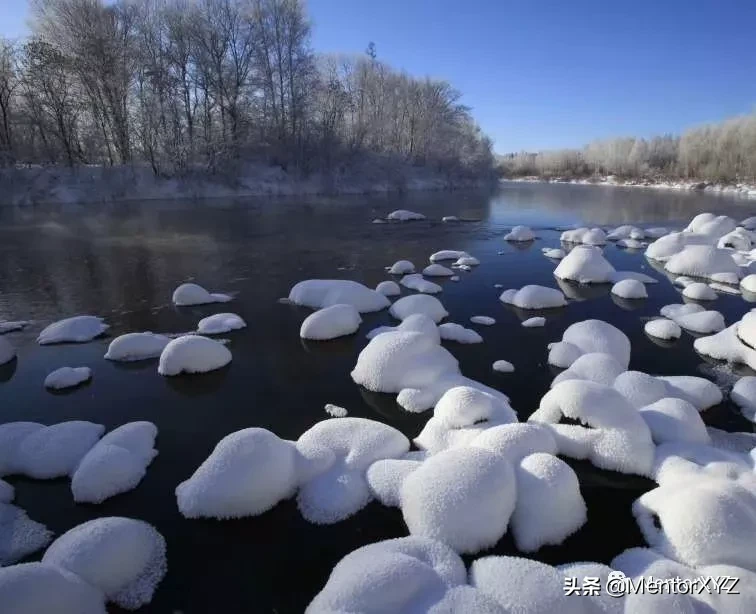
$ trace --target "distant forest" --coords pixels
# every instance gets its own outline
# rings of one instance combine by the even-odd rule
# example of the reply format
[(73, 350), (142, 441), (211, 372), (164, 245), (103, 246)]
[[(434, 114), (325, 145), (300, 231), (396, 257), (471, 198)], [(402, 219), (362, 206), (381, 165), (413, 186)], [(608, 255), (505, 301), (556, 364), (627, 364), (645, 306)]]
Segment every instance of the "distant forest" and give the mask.
[(157, 176), (178, 176), (198, 170), (226, 171), (242, 160), (257, 160), (301, 173), (327, 172), (360, 155), (431, 168), (450, 175), (476, 177), (493, 172), (492, 142), (480, 131), (457, 90), (445, 81), (414, 77), (382, 63), (373, 44), (360, 56), (320, 55), (311, 49), (310, 26), (303, 0), (43, 0), (32, 0), (33, 20), (31, 37), (23, 41), (0, 40), (0, 167), (47, 163), (63, 166), (149, 164)]
[(513, 153), (499, 157), (502, 170), (506, 176), (538, 176), (546, 178), (574, 178), (611, 175), (628, 179), (663, 179), (675, 178), (725, 183), (748, 182), (756, 181), (756, 112), (749, 115), (728, 119), (722, 122), (688, 130), (679, 137), (670, 135), (655, 137), (649, 140), (641, 138), (620, 138), (593, 142), (581, 149), (569, 149), (546, 151), (535, 153)]

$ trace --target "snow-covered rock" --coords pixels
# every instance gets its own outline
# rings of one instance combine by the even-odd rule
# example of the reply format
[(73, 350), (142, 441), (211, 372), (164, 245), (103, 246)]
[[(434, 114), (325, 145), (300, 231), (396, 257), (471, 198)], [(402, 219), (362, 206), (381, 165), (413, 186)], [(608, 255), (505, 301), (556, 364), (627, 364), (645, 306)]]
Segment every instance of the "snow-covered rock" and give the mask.
[[(2, 566), (12, 564), (44, 547), (51, 541), (53, 533), (44, 525), (30, 519), (24, 510), (7, 502), (2, 502), (3, 496), (0, 491), (0, 596), (3, 592), (2, 585)], [(6, 482), (1, 483), (11, 488)], [(0, 601), (5, 606), (5, 602)]]
[(0, 503), (9, 503), (13, 500), (15, 496), (15, 492), (14, 487), (4, 480), (0, 479)]
[(401, 290), (399, 286), (396, 282), (392, 281), (384, 281), (377, 284), (375, 291), (385, 296), (389, 297), (393, 296), (397, 296), (401, 294)]
[(673, 321), (666, 318), (658, 318), (647, 322), (644, 326), (644, 330), (649, 336), (664, 340), (671, 340), (678, 339), (681, 335), (681, 328)]
[(456, 222), (461, 220), (458, 216), (451, 215), (449, 216), (443, 216), (442, 218), (442, 222)]
[(411, 261), (405, 260), (399, 260), (392, 265), (388, 270), (389, 273), (395, 275), (402, 275), (412, 273), (416, 270), (414, 265)]
[(355, 333), (358, 329), (362, 321), (359, 311), (352, 304), (337, 304), (317, 311), (309, 315), (303, 322), (300, 329), (300, 337), (304, 339), (317, 340), (328, 340)]
[(201, 335), (214, 335), (226, 333), (234, 330), (238, 330), (246, 327), (246, 323), (241, 317), (236, 314), (230, 313), (219, 313), (204, 318), (199, 321), (197, 331)]
[(717, 296), (716, 292), (706, 284), (701, 282), (693, 282), (685, 286), (682, 293), (683, 296), (692, 300), (705, 301), (715, 300)]
[(31, 434), (46, 427), (42, 424), (31, 422), (9, 422), (11, 423), (0, 424), (0, 476), (9, 475), (20, 472), (20, 468), (18, 464), (18, 450), (22, 441)]
[(468, 252), (463, 251), (451, 250), (441, 250), (434, 253), (429, 258), (431, 262), (436, 262), (448, 260), (457, 260), (461, 258), (469, 256)]
[(693, 303), (687, 304), (671, 304), (666, 306), (661, 309), (661, 315), (671, 319), (683, 329), (702, 334), (710, 334), (721, 331), (725, 328), (725, 323), (722, 314), (716, 311), (706, 311), (700, 305)]
[(642, 249), (646, 244), (641, 241), (636, 239), (629, 238), (627, 239), (618, 240), (617, 245), (618, 247), (622, 247), (626, 249), (637, 250)]
[(493, 363), (492, 367), (494, 371), (505, 373), (509, 373), (514, 372), (515, 368), (513, 364), (505, 360), (498, 360)]
[(665, 262), (689, 246), (700, 245), (712, 246), (712, 240), (709, 236), (692, 233), (677, 232), (668, 234), (659, 238), (650, 244), (645, 252), (645, 256), (650, 259), (660, 262)]
[(734, 386), (731, 392), (730, 397), (735, 404), (739, 407), (743, 416), (752, 422), (756, 422), (756, 377), (752, 376), (746, 376), (740, 378)]
[(0, 365), (7, 363), (14, 359), (16, 355), (16, 351), (14, 347), (4, 338), (0, 336)]
[(171, 376), (178, 375), (182, 373), (203, 373), (221, 368), (231, 362), (232, 358), (231, 353), (225, 345), (209, 338), (198, 335), (189, 335), (174, 339), (167, 344), (160, 356), (158, 371), (160, 375)]
[(556, 260), (560, 260), (565, 257), (565, 251), (559, 248), (543, 248), (542, 252), (545, 257)]
[(611, 293), (621, 298), (628, 299), (643, 299), (648, 297), (644, 284), (639, 281), (632, 279), (625, 279), (614, 284), (611, 289)]
[(706, 235), (714, 239), (719, 238), (733, 231), (737, 226), (737, 222), (733, 219), (727, 216), (715, 216), (714, 214), (706, 212), (695, 216), (684, 230), (684, 232)]
[(459, 268), (476, 266), (480, 265), (479, 259), (469, 255), (458, 258), (453, 264), (452, 267), (459, 267)]
[(582, 355), (595, 352), (608, 354), (614, 357), (617, 362), (625, 368), (629, 365), (631, 349), (630, 341), (624, 333), (610, 324), (600, 320), (586, 320), (572, 325), (566, 329), (560, 342), (550, 344), (548, 363), (561, 368), (567, 368)]
[(719, 239), (716, 245), (719, 248), (728, 248), (743, 251), (749, 251), (752, 249), (754, 241), (754, 234), (746, 229), (739, 227)]
[(73, 474), (71, 486), (75, 502), (99, 503), (115, 495), (131, 490), (137, 486), (146, 473), (147, 468), (157, 454), (154, 445), (158, 427), (149, 422), (140, 421), (125, 424), (115, 429), (103, 437), (83, 458)]
[(696, 408), (686, 401), (678, 398), (663, 398), (655, 402), (639, 409), (641, 416), (646, 423), (656, 444), (661, 444), (670, 442), (709, 443), (710, 438), (705, 425)]
[(604, 257), (599, 248), (587, 245), (579, 245), (563, 258), (554, 271), (554, 275), (560, 279), (574, 281), (582, 284), (593, 283), (607, 283), (612, 281), (615, 269)]
[(426, 294), (436, 294), (442, 292), (442, 287), (439, 285), (423, 278), (423, 274), (408, 274), (403, 277), (400, 282), (401, 285), (415, 291)]
[(557, 375), (552, 382), (551, 388), (564, 381), (575, 379), (591, 381), (608, 386), (612, 386), (616, 378), (626, 370), (612, 355), (601, 353), (588, 353), (582, 355), (573, 362), (568, 369)]
[(630, 225), (622, 225), (610, 231), (606, 236), (606, 239), (610, 241), (617, 241), (623, 239), (643, 239), (646, 233), (637, 227)]
[(504, 241), (523, 242), (527, 242), (535, 239), (535, 235), (531, 229), (527, 226), (520, 225), (512, 228), (512, 230), (504, 236)]
[(490, 427), (485, 429), (468, 444), (474, 447), (480, 447), (509, 460), (513, 465), (517, 465), (521, 460), (533, 453), (543, 453), (553, 455), (558, 454), (558, 448), (555, 440), (548, 427), (534, 423), (525, 423), (512, 422)]
[(721, 282), (737, 284), (741, 276), (741, 270), (732, 258), (730, 251), (707, 245), (689, 245), (666, 261), (665, 270), (670, 274), (712, 279)]
[(379, 311), (389, 306), (390, 302), (385, 296), (357, 282), (349, 280), (328, 280), (312, 279), (297, 283), (290, 291), (288, 299), (295, 304), (309, 307), (313, 309), (320, 309), (338, 304), (351, 304), (361, 313), (365, 313)]
[(756, 293), (756, 274), (750, 274), (742, 279), (740, 283), (740, 287), (747, 292)]
[(104, 357), (106, 359), (116, 361), (136, 361), (159, 357), (165, 347), (171, 340), (169, 337), (149, 332), (140, 332), (136, 333), (127, 333), (116, 338), (109, 344), (108, 349)]
[(86, 316), (77, 316), (61, 320), (51, 324), (41, 331), (36, 341), (41, 345), (61, 343), (85, 343), (105, 333), (109, 327), (100, 317), (84, 315)]
[(580, 228), (563, 232), (560, 238), (562, 242), (568, 243), (585, 244), (585, 245), (598, 246), (605, 245), (607, 241), (607, 235), (599, 228), (588, 228), (582, 227)]
[(756, 351), (744, 343), (738, 335), (738, 322), (713, 335), (699, 338), (694, 340), (694, 349), (701, 354), (716, 359), (738, 364), (748, 365), (751, 369), (756, 369)]
[(435, 322), (427, 316), (421, 313), (408, 315), (397, 327), (387, 326), (380, 326), (370, 331), (366, 336), (368, 339), (372, 339), (376, 336), (383, 333), (399, 331), (408, 332), (419, 332), (432, 336), (439, 344), (441, 339), (439, 330)]
[(63, 534), (50, 545), (42, 560), (44, 564), (54, 565), (74, 574), (103, 593), (109, 600), (126, 609), (135, 610), (151, 602), (155, 590), (167, 571), (165, 539), (153, 526), (140, 520), (118, 517), (103, 517), (83, 523)]
[(563, 293), (558, 290), (538, 285), (527, 285), (518, 290), (514, 289), (506, 290), (500, 295), (499, 300), (507, 304), (523, 309), (543, 309), (559, 307), (566, 305), (567, 303)]
[(423, 276), (436, 277), (450, 277), (454, 275), (454, 271), (442, 265), (438, 264), (431, 264), (424, 268), (422, 272)]
[(399, 209), (392, 212), (387, 215), (388, 220), (405, 222), (408, 221), (415, 221), (427, 219), (424, 215), (419, 213), (407, 210), (403, 210)]
[(0, 321), (0, 335), (3, 335), (12, 332), (23, 330), (29, 323), (28, 321)]
[(348, 411), (346, 408), (335, 405), (329, 403), (324, 406), (324, 409), (327, 414), (334, 418), (340, 418), (348, 416)]
[(183, 283), (174, 290), (172, 298), (173, 303), (178, 306), (188, 306), (215, 303), (223, 303), (231, 301), (232, 297), (226, 294), (218, 293), (211, 293), (201, 286), (194, 283)]
[(493, 325), (497, 322), (494, 318), (487, 316), (472, 316), (470, 319), (471, 322), (475, 324), (489, 326)]
[(404, 320), (411, 315), (416, 314), (421, 314), (426, 316), (437, 323), (449, 315), (439, 300), (434, 297), (421, 294), (404, 297), (396, 301), (390, 308), (390, 313), (395, 319)]
[(91, 379), (92, 375), (92, 370), (88, 367), (61, 367), (47, 375), (44, 381), (44, 387), (49, 389), (58, 390), (74, 387), (79, 385)]
[(474, 330), (466, 328), (459, 324), (455, 323), (444, 323), (437, 326), (442, 340), (453, 341), (464, 344), (474, 344), (483, 342), (483, 338)]
[(546, 317), (535, 317), (529, 318), (521, 322), (521, 326), (526, 328), (530, 328), (543, 327), (546, 322)]

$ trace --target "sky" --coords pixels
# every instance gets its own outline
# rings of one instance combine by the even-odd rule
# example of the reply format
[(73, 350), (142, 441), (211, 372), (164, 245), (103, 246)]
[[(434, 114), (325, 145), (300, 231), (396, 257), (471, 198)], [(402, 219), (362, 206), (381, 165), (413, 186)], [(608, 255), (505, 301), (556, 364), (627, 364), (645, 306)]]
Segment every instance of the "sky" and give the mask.
[[(756, 0), (435, 0), (306, 0), (313, 25), (313, 47), (318, 52), (362, 53), (371, 41), (375, 43), (379, 58), (412, 74), (446, 79), (459, 89), (482, 129), (494, 139), (496, 152), (577, 147), (598, 138), (679, 133), (686, 128), (756, 110)], [(28, 0), (0, 0), (0, 36), (19, 37), (25, 35)]]

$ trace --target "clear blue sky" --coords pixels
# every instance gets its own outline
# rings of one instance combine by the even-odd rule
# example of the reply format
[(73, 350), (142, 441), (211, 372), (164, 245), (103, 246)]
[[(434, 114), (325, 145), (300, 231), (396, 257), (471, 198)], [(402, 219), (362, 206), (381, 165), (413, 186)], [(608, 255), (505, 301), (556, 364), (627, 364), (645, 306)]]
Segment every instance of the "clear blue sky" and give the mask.
[[(479, 0), (308, 0), (315, 50), (326, 52), (362, 52), (370, 40), (376, 43), (379, 58), (416, 75), (429, 75), (449, 80), (461, 91), (479, 123), (494, 139), (497, 152), (579, 146), (595, 138), (666, 133), (756, 109), (756, 0)], [(24, 34), (27, 0), (0, 0), (0, 34), (16, 36)]]

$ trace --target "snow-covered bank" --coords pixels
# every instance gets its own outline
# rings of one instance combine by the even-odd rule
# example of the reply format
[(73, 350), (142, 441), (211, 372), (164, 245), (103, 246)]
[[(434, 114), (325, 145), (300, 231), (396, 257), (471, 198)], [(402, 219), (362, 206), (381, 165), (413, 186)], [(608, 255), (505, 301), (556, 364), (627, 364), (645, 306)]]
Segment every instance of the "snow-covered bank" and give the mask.
[(193, 199), (256, 196), (294, 196), (332, 194), (357, 194), (456, 189), (484, 185), (488, 180), (453, 177), (431, 168), (411, 166), (400, 162), (366, 158), (358, 163), (331, 173), (314, 173), (307, 176), (285, 171), (282, 167), (253, 162), (241, 164), (236, 170), (211, 174), (203, 168), (183, 177), (156, 177), (149, 165), (133, 165), (112, 167), (86, 166), (71, 168), (60, 166), (39, 166), (0, 170), (0, 205), (16, 205), (109, 202), (136, 200), (166, 200), (180, 198)]

